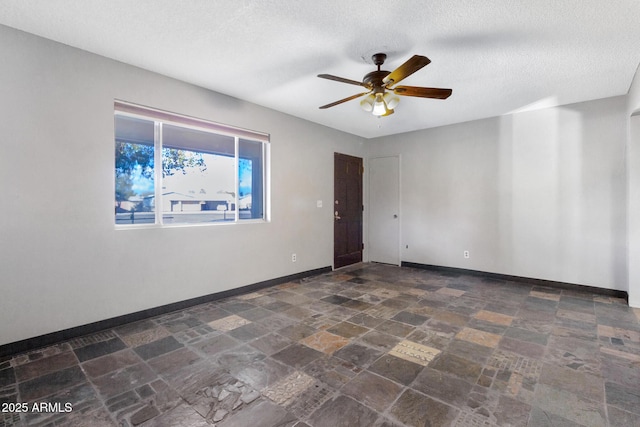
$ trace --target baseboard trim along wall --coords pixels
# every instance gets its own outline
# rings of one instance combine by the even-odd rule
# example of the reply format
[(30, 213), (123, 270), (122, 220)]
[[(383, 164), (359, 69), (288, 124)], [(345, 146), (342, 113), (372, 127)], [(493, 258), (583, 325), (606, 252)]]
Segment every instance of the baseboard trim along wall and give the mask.
[(214, 301), (229, 297), (257, 291), (266, 288), (316, 275), (332, 272), (332, 267), (329, 266), (268, 280), (245, 286), (173, 303), (112, 318), (35, 337), (0, 346), (0, 357), (26, 352), (78, 337), (117, 327), (129, 323)]
[(628, 302), (628, 293), (624, 291), (570, 283), (560, 282), (548, 280), (507, 275), (452, 267), (439, 266), (402, 261), (401, 266), (434, 271), (441, 272), (448, 274), (465, 274), (490, 279), (517, 282), (530, 285), (536, 285), (569, 290), (578, 290), (618, 298), (624, 298)]

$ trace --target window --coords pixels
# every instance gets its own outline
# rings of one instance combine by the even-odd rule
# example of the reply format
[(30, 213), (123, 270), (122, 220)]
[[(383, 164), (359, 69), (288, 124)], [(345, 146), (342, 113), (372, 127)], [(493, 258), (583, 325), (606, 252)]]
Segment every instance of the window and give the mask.
[(266, 177), (269, 142), (266, 134), (245, 130), (116, 101), (115, 108), (115, 225), (146, 224), (157, 224), (161, 225), (236, 222), (267, 219), (267, 198)]

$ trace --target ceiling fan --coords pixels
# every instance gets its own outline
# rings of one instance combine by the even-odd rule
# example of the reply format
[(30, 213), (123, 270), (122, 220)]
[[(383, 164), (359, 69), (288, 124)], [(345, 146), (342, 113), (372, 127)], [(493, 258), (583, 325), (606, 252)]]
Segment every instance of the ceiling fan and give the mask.
[(367, 95), (360, 103), (361, 107), (366, 111), (370, 111), (374, 116), (387, 116), (394, 113), (395, 106), (399, 103), (399, 99), (396, 95), (440, 99), (447, 99), (452, 93), (452, 89), (433, 88), (410, 86), (394, 86), (402, 80), (429, 64), (431, 62), (426, 56), (415, 55), (397, 68), (391, 72), (380, 69), (387, 56), (383, 53), (377, 53), (372, 56), (373, 63), (378, 67), (377, 71), (373, 71), (365, 75), (362, 82), (357, 81), (326, 74), (319, 74), (318, 77), (359, 86), (366, 88), (368, 92), (363, 92), (329, 104), (318, 107), (323, 110), (357, 98)]

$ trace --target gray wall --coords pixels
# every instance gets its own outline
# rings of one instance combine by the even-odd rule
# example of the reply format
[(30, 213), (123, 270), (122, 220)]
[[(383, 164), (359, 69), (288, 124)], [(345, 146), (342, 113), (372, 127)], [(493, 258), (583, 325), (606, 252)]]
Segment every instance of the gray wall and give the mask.
[(640, 307), (640, 74), (637, 70), (628, 95), (627, 112), (629, 119), (629, 129), (627, 151), (628, 197), (628, 244), (629, 250), (628, 254), (629, 274), (628, 278), (629, 286), (629, 304), (635, 307)]
[[(369, 141), (369, 156), (401, 154), (402, 260), (412, 262), (462, 268), (622, 290), (627, 290), (625, 143), (626, 139), (625, 96), (520, 113), (376, 139)], [(465, 250), (471, 251), (469, 260), (462, 257)]]
[[(365, 151), (362, 139), (24, 33), (0, 25), (0, 134), (0, 213), (0, 345), (141, 310), (317, 268), (332, 265), (333, 245), (332, 237), (333, 151), (364, 157)], [(114, 230), (114, 133), (113, 106), (114, 98), (271, 134), (272, 219), (270, 223), (160, 229)], [(291, 263), (292, 252), (297, 253), (298, 262)], [(316, 200), (323, 200), (323, 208), (316, 208)]]

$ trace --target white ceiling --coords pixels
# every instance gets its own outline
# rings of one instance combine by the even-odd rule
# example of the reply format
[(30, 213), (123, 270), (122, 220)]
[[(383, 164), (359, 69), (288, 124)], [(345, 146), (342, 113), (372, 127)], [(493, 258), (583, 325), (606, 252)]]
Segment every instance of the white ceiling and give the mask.
[[(640, 61), (640, 0), (545, 0), (525, 1), (503, 0), (435, 0), (431, 1), (323, 0), (313, 1), (287, 0), (0, 0), (0, 23), (41, 36), (350, 133), (369, 138), (501, 115), (524, 109), (565, 104), (626, 94)], [(403, 81), (403, 85), (453, 88), (453, 94), (447, 101), (402, 97), (394, 115), (378, 119), (362, 110), (357, 99), (322, 111), (317, 107), (363, 91), (361, 87), (317, 78), (317, 74), (329, 73), (357, 81), (374, 68), (370, 56), (379, 51), (389, 55), (383, 69), (392, 70), (416, 53), (430, 58), (432, 63)]]

